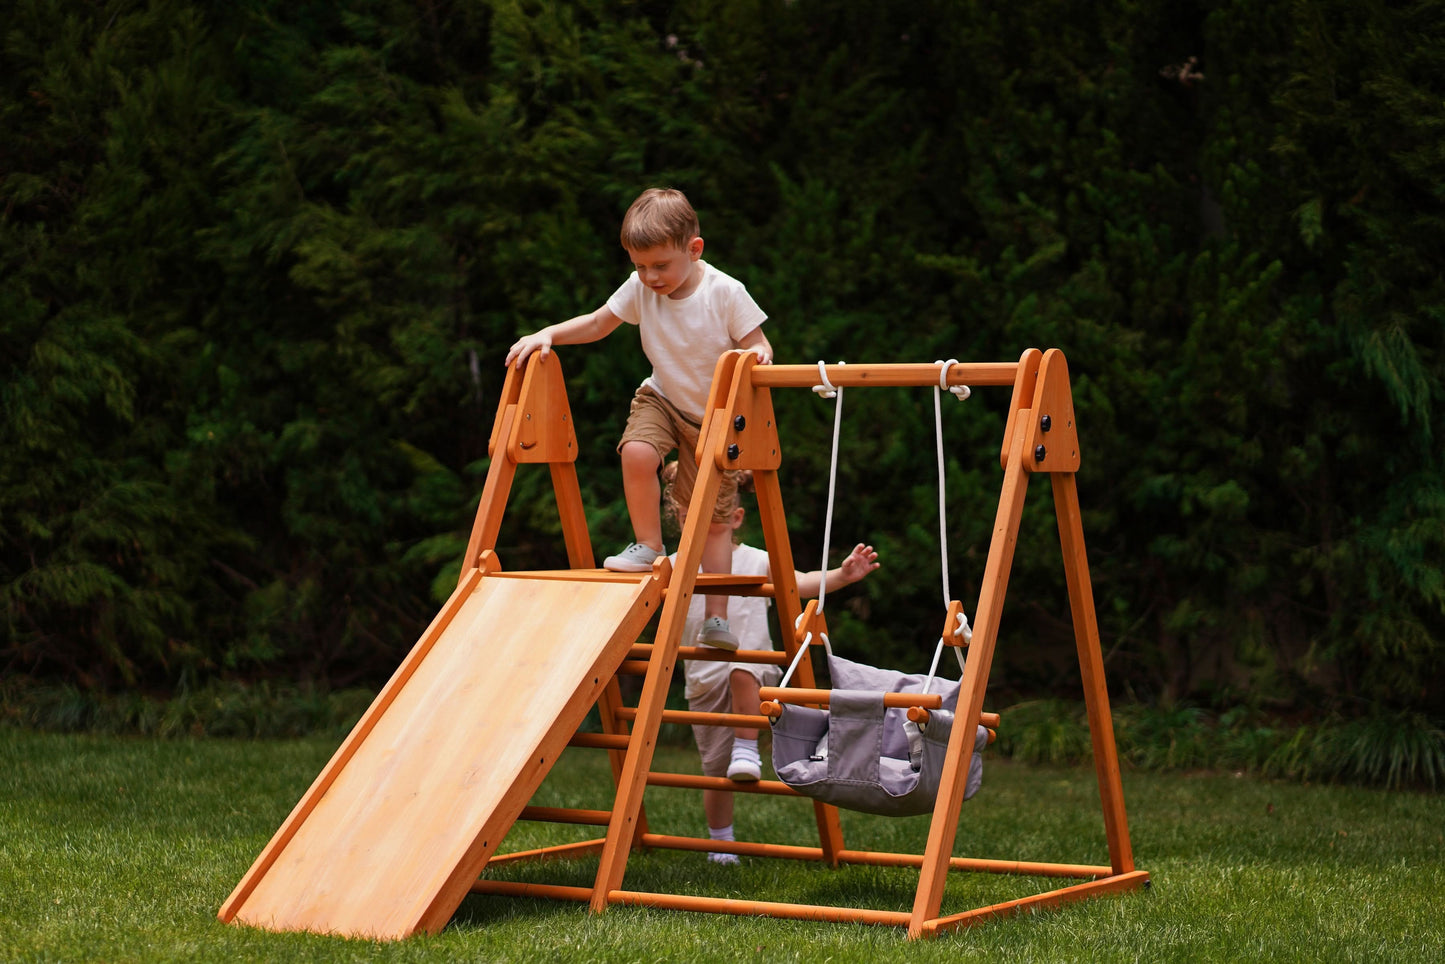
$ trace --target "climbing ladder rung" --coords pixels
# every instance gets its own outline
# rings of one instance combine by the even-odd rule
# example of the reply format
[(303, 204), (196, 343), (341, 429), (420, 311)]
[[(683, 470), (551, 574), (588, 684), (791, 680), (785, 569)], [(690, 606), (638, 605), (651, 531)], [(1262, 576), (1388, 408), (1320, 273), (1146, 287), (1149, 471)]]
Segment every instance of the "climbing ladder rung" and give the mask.
[[(767, 718), (760, 715), (674, 710), (663, 710), (661, 722), (690, 725), (715, 725), (749, 729), (759, 729), (768, 725)], [(638, 711), (632, 707), (621, 707), (616, 712), (617, 718), (624, 721), (635, 721)]]
[(746, 782), (735, 781), (726, 777), (713, 777), (690, 774), (671, 773), (652, 771), (647, 776), (647, 786), (689, 789), (720, 790), (787, 796), (803, 796), (793, 789), (780, 781), (763, 780)]
[(612, 750), (627, 750), (629, 746), (629, 737), (625, 735), (584, 732), (578, 732), (569, 739), (568, 745), (573, 747), (588, 748), (596, 748)]
[(521, 812), (519, 819), (532, 821), (565, 824), (605, 826), (610, 822), (611, 811), (537, 806), (526, 806)]
[[(706, 646), (679, 646), (678, 651), (678, 658), (686, 660), (718, 661), (785, 666), (789, 661), (786, 652), (770, 650), (746, 650), (728, 651)], [(648, 659), (652, 652), (653, 644), (634, 644), (628, 654), (630, 659)]]

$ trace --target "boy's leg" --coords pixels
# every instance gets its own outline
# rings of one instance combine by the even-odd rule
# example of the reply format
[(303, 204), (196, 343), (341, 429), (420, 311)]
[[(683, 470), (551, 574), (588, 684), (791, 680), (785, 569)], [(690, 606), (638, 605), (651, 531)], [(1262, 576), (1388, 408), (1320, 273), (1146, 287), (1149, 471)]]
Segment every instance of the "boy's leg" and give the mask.
[(665, 550), (662, 538), (660, 502), (661, 490), (658, 472), (663, 456), (674, 447), (671, 418), (658, 396), (643, 387), (639, 389), (633, 400), (626, 427), (618, 446), (622, 467), (624, 494), (636, 540), (620, 553), (604, 560), (604, 568), (616, 571), (645, 572)]
[[(733, 549), (732, 535), (733, 531), (731, 526), (714, 521), (710, 526), (704, 548), (702, 560), (702, 571), (709, 573), (731, 573)], [(710, 595), (705, 598), (705, 616), (727, 620), (729, 595)]]
[[(734, 738), (727, 775), (733, 780), (751, 782), (761, 779), (761, 762), (757, 743), (758, 729), (735, 728), (733, 732)], [(732, 713), (757, 714), (760, 702), (758, 678), (746, 670), (736, 669), (730, 673), (729, 682)]]
[(661, 463), (657, 451), (650, 443), (629, 441), (620, 446), (625, 499), (636, 542), (661, 552), (663, 548), (660, 511), (661, 489), (658, 472)]

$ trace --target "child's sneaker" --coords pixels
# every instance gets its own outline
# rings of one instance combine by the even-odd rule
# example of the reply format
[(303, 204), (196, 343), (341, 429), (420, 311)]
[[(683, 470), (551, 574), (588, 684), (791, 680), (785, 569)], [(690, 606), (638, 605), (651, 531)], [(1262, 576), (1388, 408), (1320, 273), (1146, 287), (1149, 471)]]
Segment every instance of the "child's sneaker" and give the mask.
[(607, 557), (604, 561), (604, 568), (611, 571), (622, 572), (645, 572), (650, 571), (655, 560), (664, 554), (666, 549), (659, 551), (640, 543), (631, 543), (619, 554)]
[(731, 780), (741, 782), (755, 782), (761, 779), (761, 766), (759, 750), (756, 739), (734, 738), (727, 775)]
[(718, 852), (709, 852), (708, 859), (711, 863), (726, 866), (735, 866), (741, 864), (738, 855), (732, 853)]
[(704, 621), (702, 629), (697, 638), (698, 643), (727, 651), (736, 651), (739, 647), (739, 640), (730, 630), (729, 623), (725, 619), (715, 616), (709, 616)]
[(742, 782), (755, 782), (761, 780), (761, 767), (759, 759), (751, 759), (735, 755), (730, 762), (727, 772), (727, 777), (733, 781)]

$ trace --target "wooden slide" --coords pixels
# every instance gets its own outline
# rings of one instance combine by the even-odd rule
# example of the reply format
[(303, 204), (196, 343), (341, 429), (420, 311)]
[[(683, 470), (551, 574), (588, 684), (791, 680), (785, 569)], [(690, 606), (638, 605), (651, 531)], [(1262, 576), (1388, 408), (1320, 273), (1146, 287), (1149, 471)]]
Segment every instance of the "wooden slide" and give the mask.
[(628, 575), (596, 572), (529, 574), (471, 571), (221, 908), (219, 918), (275, 930), (297, 930), (394, 939), (445, 925), (658, 606), (662, 580), (655, 574)]

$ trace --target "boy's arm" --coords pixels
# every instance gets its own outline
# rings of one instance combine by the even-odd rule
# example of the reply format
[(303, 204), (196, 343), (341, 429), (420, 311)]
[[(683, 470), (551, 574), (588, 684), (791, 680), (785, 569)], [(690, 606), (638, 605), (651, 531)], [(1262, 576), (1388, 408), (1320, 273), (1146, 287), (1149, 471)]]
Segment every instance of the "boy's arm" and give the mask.
[(612, 333), (623, 322), (608, 306), (604, 305), (594, 312), (576, 317), (544, 328), (520, 339), (511, 346), (504, 362), (509, 365), (514, 363), (520, 368), (528, 355), (537, 350), (544, 359), (554, 345), (581, 344), (597, 341)]
[[(879, 567), (877, 560), (877, 553), (872, 546), (858, 544), (840, 566), (826, 572), (827, 587), (831, 590), (857, 582)], [(816, 598), (823, 587), (823, 574), (819, 569), (808, 573), (796, 572), (796, 583), (800, 598)]]
[(754, 351), (758, 356), (760, 364), (771, 364), (773, 356), (773, 350), (761, 327), (759, 326), (754, 328), (738, 341), (738, 347)]

